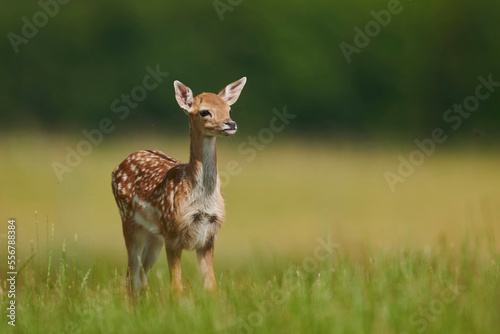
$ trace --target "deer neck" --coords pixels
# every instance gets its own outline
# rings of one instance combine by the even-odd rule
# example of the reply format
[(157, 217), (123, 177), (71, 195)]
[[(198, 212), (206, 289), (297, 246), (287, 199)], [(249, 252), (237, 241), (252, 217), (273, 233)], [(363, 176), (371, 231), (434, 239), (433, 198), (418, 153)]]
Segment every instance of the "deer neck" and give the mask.
[(207, 137), (196, 131), (190, 123), (190, 136), (191, 140), (190, 147), (190, 158), (187, 169), (187, 176), (190, 180), (190, 183), (195, 193), (200, 193), (204, 195), (210, 195), (218, 190), (219, 183), (217, 167), (216, 146), (216, 137)]

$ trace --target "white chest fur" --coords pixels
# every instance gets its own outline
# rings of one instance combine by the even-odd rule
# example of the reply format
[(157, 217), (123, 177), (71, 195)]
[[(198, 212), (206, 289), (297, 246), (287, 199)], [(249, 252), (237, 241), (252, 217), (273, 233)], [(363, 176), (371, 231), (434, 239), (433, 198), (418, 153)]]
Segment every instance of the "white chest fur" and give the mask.
[(174, 242), (181, 243), (183, 248), (192, 249), (203, 248), (209, 242), (213, 242), (218, 231), (225, 217), (225, 213), (224, 202), (220, 190), (220, 181), (217, 174), (217, 167), (215, 157), (215, 138), (203, 138), (202, 151), (202, 159), (193, 161), (193, 169), (191, 174), (193, 187), (187, 192), (187, 196), (183, 198), (182, 202), (178, 203), (176, 219), (176, 224), (179, 229), (179, 235)]
[(189, 249), (197, 249), (202, 247), (213, 238), (215, 237), (225, 217), (225, 211), (223, 199), (218, 190), (208, 196), (197, 196), (196, 192), (192, 194), (182, 203), (179, 203), (179, 213), (177, 223), (180, 230), (178, 241), (183, 243), (183, 247)]

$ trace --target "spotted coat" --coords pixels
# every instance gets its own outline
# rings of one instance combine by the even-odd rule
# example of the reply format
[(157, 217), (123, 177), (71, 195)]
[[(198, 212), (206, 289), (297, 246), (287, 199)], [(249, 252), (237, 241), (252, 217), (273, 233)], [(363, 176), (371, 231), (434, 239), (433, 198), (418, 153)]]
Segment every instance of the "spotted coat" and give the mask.
[[(221, 197), (216, 199), (211, 208), (198, 200), (195, 193), (190, 193), (191, 185), (186, 177), (186, 171), (187, 165), (157, 150), (142, 150), (133, 153), (122, 162), (112, 173), (112, 185), (113, 191), (125, 229), (136, 228), (144, 228), (151, 233), (167, 240), (167, 247), (186, 249), (197, 249), (214, 242), (217, 233), (224, 219), (224, 208), (218, 208), (217, 204), (222, 197), (220, 190), (215, 193), (215, 197)], [(200, 205), (192, 205), (194, 201)]]

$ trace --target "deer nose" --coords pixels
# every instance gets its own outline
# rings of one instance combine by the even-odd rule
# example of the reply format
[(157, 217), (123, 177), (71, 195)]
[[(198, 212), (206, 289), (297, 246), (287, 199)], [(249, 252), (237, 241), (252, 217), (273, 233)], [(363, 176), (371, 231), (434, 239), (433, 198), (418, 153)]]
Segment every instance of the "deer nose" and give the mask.
[(235, 130), (237, 129), (237, 125), (236, 122), (232, 121), (227, 121), (223, 123), (228, 126), (227, 130)]

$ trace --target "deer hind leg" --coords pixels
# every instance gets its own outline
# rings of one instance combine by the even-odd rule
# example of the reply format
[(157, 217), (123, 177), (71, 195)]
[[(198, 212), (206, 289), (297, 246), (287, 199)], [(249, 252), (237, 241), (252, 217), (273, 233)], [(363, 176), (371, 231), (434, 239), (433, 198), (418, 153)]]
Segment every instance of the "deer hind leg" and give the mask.
[(142, 281), (141, 281), (143, 290), (147, 287), (148, 281), (148, 276), (151, 269), (157, 260), (163, 246), (164, 241), (163, 238), (149, 232), (146, 232), (147, 234), (145, 245), (143, 250), (141, 260), (142, 258)]
[(132, 296), (136, 296), (140, 289), (142, 284), (142, 255), (146, 241), (148, 232), (143, 228), (135, 223), (133, 219), (124, 221), (123, 228), (124, 235), (128, 256), (127, 281), (127, 289)]

